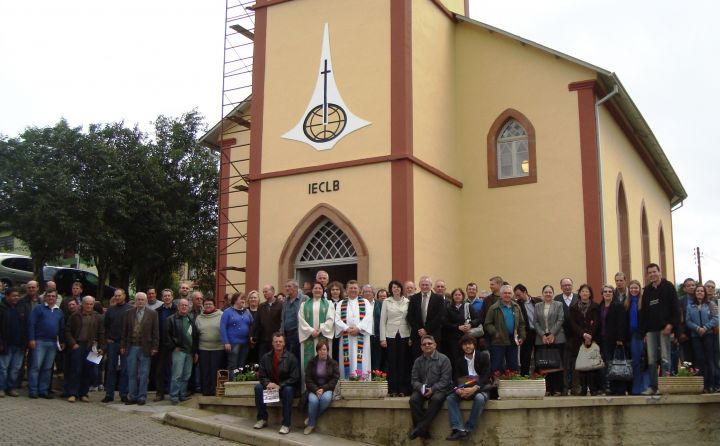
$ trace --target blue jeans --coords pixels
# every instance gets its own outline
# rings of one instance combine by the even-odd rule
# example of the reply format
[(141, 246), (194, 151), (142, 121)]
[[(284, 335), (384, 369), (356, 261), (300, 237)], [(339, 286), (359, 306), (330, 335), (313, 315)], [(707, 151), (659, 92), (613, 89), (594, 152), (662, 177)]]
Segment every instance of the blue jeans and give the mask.
[(649, 386), (657, 391), (658, 379), (657, 366), (658, 352), (660, 348), (661, 368), (663, 376), (671, 372), (671, 344), (672, 340), (670, 335), (664, 335), (659, 331), (653, 331), (646, 334), (647, 342), (647, 350), (648, 372), (650, 379)]
[(128, 385), (128, 400), (133, 401), (145, 401), (147, 396), (147, 389), (151, 357), (145, 356), (141, 346), (134, 345), (129, 347), (129, 351), (127, 357)]
[(694, 336), (690, 339), (693, 351), (693, 357), (695, 362), (692, 366), (699, 369), (704, 379), (704, 389), (712, 389), (714, 386), (714, 375), (715, 369), (714, 362), (714, 354), (713, 335), (711, 332), (701, 337)]
[(192, 371), (192, 354), (181, 351), (173, 351), (172, 356), (170, 390), (169, 394), (172, 401), (176, 401), (185, 396), (187, 390), (188, 380)]
[(86, 360), (89, 349), (86, 343), (79, 343), (77, 349), (73, 349), (67, 350), (66, 359), (69, 363), (69, 370), (70, 374), (65, 379), (65, 391), (67, 395), (76, 397), (87, 396), (90, 385), (92, 369), (93, 364)]
[(638, 395), (645, 391), (649, 385), (649, 380), (647, 371), (643, 371), (642, 361), (644, 348), (645, 348), (643, 340), (637, 333), (634, 333), (631, 338), (630, 348), (633, 373), (633, 379), (632, 383), (631, 394)]
[(5, 351), (0, 356), (0, 391), (9, 391), (15, 389), (19, 372), (23, 362), (24, 356), (24, 349), (16, 346), (6, 346)]
[(491, 355), (491, 367), (493, 372), (498, 371), (503, 372), (507, 369), (514, 371), (519, 371), (519, 365), (518, 346), (516, 345), (501, 346), (497, 345), (491, 345), (492, 354)]
[[(106, 348), (106, 381), (105, 385), (106, 397), (113, 399), (119, 375), (119, 393), (121, 398), (126, 398), (128, 393), (128, 376), (126, 356), (120, 354), (120, 344), (118, 340), (113, 342), (108, 342)], [(117, 370), (118, 362), (120, 363), (120, 371)]]
[(324, 391), (319, 398), (316, 393), (308, 393), (308, 426), (314, 427), (316, 425), (317, 419), (321, 414), (325, 412), (332, 402), (333, 395), (333, 391)]
[(28, 380), (28, 393), (32, 396), (44, 396), (48, 394), (51, 382), (52, 367), (57, 351), (57, 345), (56, 341), (36, 340), (36, 348), (31, 350), (31, 363)]
[(463, 430), (469, 432), (473, 432), (477, 427), (478, 422), (487, 401), (487, 396), (484, 392), (479, 392), (475, 394), (472, 400), (473, 402), (471, 411), (469, 416), (467, 422), (463, 425), (460, 409), (460, 402), (462, 399), (453, 391), (447, 398), (447, 404), (450, 426), (454, 430)]
[[(294, 388), (291, 386), (281, 386), (279, 393), (280, 399), (282, 406), (282, 425), (290, 427), (291, 425), (291, 417), (294, 392)], [(263, 390), (265, 390), (262, 384), (258, 383), (255, 387), (255, 398), (256, 406), (258, 409), (257, 420), (267, 420), (268, 418), (267, 407), (263, 400)]]
[(245, 344), (233, 344), (231, 349), (227, 356), (227, 368), (229, 372), (229, 379), (233, 380), (235, 374), (233, 370), (244, 367), (246, 362), (249, 351), (249, 344)]

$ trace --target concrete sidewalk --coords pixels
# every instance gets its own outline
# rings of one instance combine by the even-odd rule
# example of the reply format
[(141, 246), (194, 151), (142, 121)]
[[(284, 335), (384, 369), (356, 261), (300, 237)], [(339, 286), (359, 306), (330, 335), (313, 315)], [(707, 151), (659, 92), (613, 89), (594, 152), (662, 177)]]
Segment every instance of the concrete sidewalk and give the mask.
[[(368, 443), (361, 443), (319, 433), (314, 433), (310, 435), (304, 435), (301, 429), (295, 428), (287, 435), (278, 434), (279, 426), (271, 425), (261, 430), (253, 429), (254, 420), (198, 409), (186, 409), (177, 411), (165, 412), (162, 416), (161, 421), (170, 425), (250, 445), (295, 446), (315, 446), (319, 445), (338, 446), (355, 446), (364, 445)], [(155, 417), (160, 420), (159, 413)]]

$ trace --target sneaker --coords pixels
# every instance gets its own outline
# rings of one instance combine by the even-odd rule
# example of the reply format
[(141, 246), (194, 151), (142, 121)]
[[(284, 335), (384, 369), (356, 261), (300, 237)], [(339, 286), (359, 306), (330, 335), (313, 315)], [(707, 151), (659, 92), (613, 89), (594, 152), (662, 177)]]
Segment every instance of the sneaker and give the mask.
[(641, 393), (641, 395), (647, 395), (645, 396), (654, 395), (656, 394), (656, 390), (650, 387), (649, 386), (646, 390)]
[(255, 429), (261, 429), (267, 426), (267, 420), (258, 420), (253, 427)]
[(104, 385), (100, 384), (98, 387), (98, 391), (104, 391), (105, 389), (104, 390)]
[(5, 397), (6, 395), (5, 391), (0, 390), (0, 397)]
[(19, 397), (19, 393), (14, 389), (13, 389), (8, 392), (7, 393), (8, 396), (13, 397)]
[(182, 402), (187, 401), (191, 399), (190, 397), (179, 397), (179, 400)]
[(304, 435), (308, 435), (312, 433), (314, 429), (314, 426), (306, 426), (304, 430)]
[(76, 398), (75, 396), (71, 396), (67, 398), (67, 401), (71, 403), (75, 403), (76, 402)]
[(93, 392), (98, 391), (98, 387), (96, 386), (92, 386), (90, 387), (89, 388), (89, 392)]
[(456, 441), (466, 437), (468, 435), (467, 431), (454, 429), (451, 434), (447, 437), (446, 438), (447, 441)]
[(290, 431), (290, 427), (288, 426), (286, 426), (282, 425), (278, 432), (281, 434), (288, 434)]
[(89, 403), (90, 401), (88, 397), (86, 396), (82, 396), (81, 398), (80, 396), (80, 401), (82, 402)]
[(308, 426), (309, 422), (309, 418), (310, 417), (304, 419), (304, 426)]

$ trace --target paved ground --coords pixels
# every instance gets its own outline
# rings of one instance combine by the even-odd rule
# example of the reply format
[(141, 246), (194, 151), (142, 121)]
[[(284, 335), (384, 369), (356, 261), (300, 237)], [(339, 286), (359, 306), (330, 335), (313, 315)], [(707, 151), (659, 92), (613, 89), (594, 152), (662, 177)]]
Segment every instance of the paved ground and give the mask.
[[(99, 402), (104, 392), (91, 392), (91, 403), (69, 403), (60, 399), (47, 400), (43, 399), (30, 400), (23, 388), (19, 398), (8, 397), (0, 398), (0, 445), (69, 446), (96, 445), (142, 445), (146, 446), (163, 445), (217, 445), (230, 446), (240, 444), (162, 424), (152, 419), (150, 415), (169, 410), (177, 410), (181, 406), (170, 406), (168, 402), (149, 404), (140, 408), (136, 406), (125, 406), (120, 403), (103, 404)], [(127, 412), (129, 408), (142, 409), (141, 413)]]

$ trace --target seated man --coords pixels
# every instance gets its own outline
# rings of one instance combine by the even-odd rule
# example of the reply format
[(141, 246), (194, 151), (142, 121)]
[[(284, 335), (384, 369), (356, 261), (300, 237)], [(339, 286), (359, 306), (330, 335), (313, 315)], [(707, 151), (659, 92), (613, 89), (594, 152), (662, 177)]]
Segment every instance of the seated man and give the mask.
[[(413, 390), (410, 400), (411, 413), (413, 422), (413, 428), (407, 437), (412, 440), (418, 437), (427, 439), (431, 437), (428, 429), (432, 421), (440, 410), (448, 393), (452, 387), (452, 373), (450, 361), (447, 356), (436, 351), (437, 346), (434, 337), (425, 334), (420, 340), (422, 355), (415, 360), (412, 370), (411, 381)], [(428, 404), (427, 411), (424, 407), (426, 400)]]
[(299, 366), (295, 357), (291, 352), (285, 351), (285, 337), (283, 333), (277, 331), (272, 338), (272, 346), (273, 350), (267, 353), (260, 359), (258, 375), (260, 382), (255, 388), (255, 399), (258, 410), (255, 429), (261, 429), (267, 426), (268, 413), (262, 392), (266, 389), (277, 389), (282, 405), (282, 425), (279, 431), (280, 434), (288, 434), (290, 430), (293, 398), (300, 379)]
[[(460, 345), (465, 355), (454, 364), (455, 378), (457, 385), (454, 390), (447, 398), (449, 419), (452, 431), (446, 440), (455, 441), (465, 437), (475, 430), (480, 416), (489, 397), (486, 390), (491, 377), (490, 370), (490, 355), (486, 349), (476, 349), (476, 342), (474, 337), (466, 334), (460, 340)], [(473, 400), (472, 410), (467, 422), (463, 425), (460, 407), (460, 400)]]

